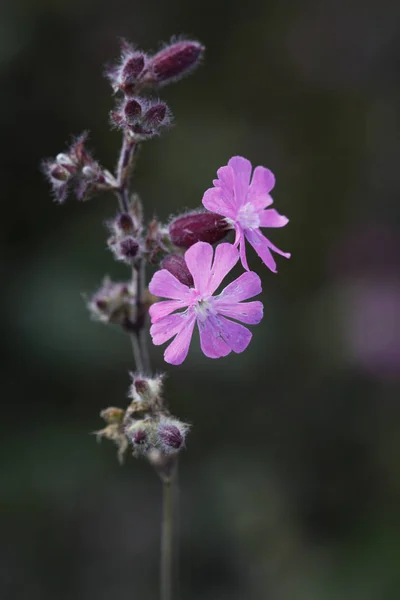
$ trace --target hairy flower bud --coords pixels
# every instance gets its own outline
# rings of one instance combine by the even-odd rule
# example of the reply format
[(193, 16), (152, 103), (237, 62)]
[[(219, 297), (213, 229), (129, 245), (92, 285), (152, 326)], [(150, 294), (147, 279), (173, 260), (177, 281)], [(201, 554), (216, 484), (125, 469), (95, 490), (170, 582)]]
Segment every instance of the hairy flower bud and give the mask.
[(167, 116), (168, 109), (166, 103), (159, 103), (154, 105), (148, 109), (144, 116), (144, 121), (147, 126), (152, 127), (158, 127), (163, 124)]
[(120, 245), (120, 251), (123, 257), (127, 259), (127, 260), (131, 260), (137, 256), (139, 249), (139, 244), (131, 235), (121, 240)]
[(129, 397), (133, 400), (142, 403), (154, 404), (161, 398), (163, 386), (163, 377), (160, 375), (153, 378), (140, 376), (131, 372), (131, 375), (133, 380), (129, 392)]
[(131, 266), (139, 254), (140, 250), (140, 246), (137, 240), (131, 235), (125, 236), (112, 236), (107, 242), (110, 249), (114, 255), (115, 259)]
[(139, 121), (142, 115), (142, 107), (140, 103), (135, 99), (129, 99), (124, 106), (124, 114), (125, 118), (128, 123), (133, 124)]
[(118, 283), (112, 282), (109, 278), (105, 278), (101, 287), (88, 301), (87, 305), (93, 319), (104, 323), (117, 324), (129, 330), (136, 321), (136, 297), (131, 283)]
[(135, 226), (132, 217), (127, 213), (120, 213), (117, 218), (115, 222), (115, 226), (118, 232), (124, 234), (129, 234), (135, 232)]
[(178, 217), (171, 222), (169, 226), (169, 231), (172, 243), (179, 247), (188, 248), (197, 242), (201, 241), (213, 244), (223, 239), (231, 228), (225, 218), (215, 213), (207, 212), (202, 212), (198, 213), (194, 212)]
[(154, 425), (152, 419), (144, 419), (142, 420), (133, 420), (129, 425), (125, 427), (125, 435), (131, 443), (136, 453), (146, 453), (150, 447), (154, 445), (153, 439), (154, 437)]
[(175, 254), (171, 254), (166, 257), (161, 261), (160, 265), (162, 269), (165, 269), (175, 276), (180, 282), (189, 287), (191, 287), (195, 284), (192, 276), (186, 264), (184, 257), (180, 255)]
[(188, 74), (199, 65), (204, 52), (204, 46), (195, 41), (188, 40), (186, 41), (178, 41), (167, 46), (149, 59), (147, 70), (144, 75), (143, 80), (150, 83), (165, 84), (178, 80)]
[(168, 417), (161, 417), (159, 421), (155, 435), (159, 449), (166, 454), (175, 453), (181, 450), (185, 444), (185, 440), (189, 427), (187, 424), (182, 423), (176, 419)]

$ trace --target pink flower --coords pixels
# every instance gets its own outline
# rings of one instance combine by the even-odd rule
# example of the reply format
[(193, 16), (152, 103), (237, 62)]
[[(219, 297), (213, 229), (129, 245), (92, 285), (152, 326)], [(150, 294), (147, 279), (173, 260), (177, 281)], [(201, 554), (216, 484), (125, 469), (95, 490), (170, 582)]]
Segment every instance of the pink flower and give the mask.
[(223, 166), (217, 171), (218, 179), (213, 181), (214, 187), (206, 190), (202, 202), (208, 210), (226, 217), (227, 222), (233, 226), (236, 232), (235, 246), (239, 245), (241, 261), (245, 269), (249, 270), (246, 257), (245, 246), (245, 238), (250, 243), (267, 267), (273, 272), (277, 272), (275, 261), (271, 253), (271, 249), (289, 259), (290, 254), (281, 251), (262, 234), (260, 227), (269, 227), (273, 228), (285, 226), (288, 221), (287, 217), (281, 215), (274, 209), (266, 209), (273, 201), (269, 193), (273, 188), (275, 183), (275, 177), (269, 169), (259, 166), (255, 168), (251, 182), (250, 179), (252, 168), (251, 162), (240, 156), (230, 158), (227, 166)]
[[(149, 308), (152, 324), (150, 331), (154, 345), (160, 345), (174, 337), (164, 353), (165, 361), (171, 364), (178, 365), (184, 361), (187, 355), (195, 323), (199, 328), (201, 349), (207, 357), (216, 358), (228, 355), (232, 350), (237, 353), (245, 351), (253, 335), (246, 327), (229, 319), (233, 319), (249, 324), (258, 324), (263, 316), (263, 305), (260, 301), (242, 302), (261, 293), (261, 280), (255, 272), (246, 272), (222, 290), (220, 294), (213, 296), (222, 281), (239, 259), (239, 252), (232, 244), (224, 243), (217, 246), (213, 261), (213, 247), (205, 242), (197, 242), (185, 252), (185, 261), (194, 281), (194, 287), (190, 287), (182, 283), (168, 271), (164, 269), (155, 273), (149, 285), (149, 289), (152, 294), (170, 299), (155, 303)], [(179, 312), (174, 312), (180, 309), (185, 309)]]

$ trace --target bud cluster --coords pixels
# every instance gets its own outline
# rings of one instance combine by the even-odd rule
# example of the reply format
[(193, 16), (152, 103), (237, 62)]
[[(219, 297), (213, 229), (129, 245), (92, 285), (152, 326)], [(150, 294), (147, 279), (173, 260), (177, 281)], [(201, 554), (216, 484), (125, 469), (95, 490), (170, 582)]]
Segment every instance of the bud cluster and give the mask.
[(122, 458), (127, 449), (129, 444), (133, 447), (133, 456), (149, 456), (155, 451), (164, 455), (172, 457), (184, 448), (186, 436), (189, 429), (188, 425), (171, 416), (165, 407), (162, 395), (163, 377), (159, 376), (153, 378), (132, 374), (132, 382), (129, 392), (129, 396), (132, 401), (125, 411), (114, 407), (110, 407), (102, 411), (100, 416), (106, 421), (106, 427), (99, 431), (95, 432), (98, 438), (106, 438), (117, 444), (119, 457)]
[(108, 226), (112, 234), (107, 242), (110, 249), (113, 253), (116, 260), (121, 261), (133, 267), (142, 254), (141, 241), (141, 222), (130, 208), (129, 212), (122, 212), (118, 214), (114, 220), (109, 222)]
[(164, 102), (157, 100), (150, 100), (140, 97), (133, 98), (125, 98), (119, 105), (116, 110), (110, 113), (110, 119), (112, 124), (118, 128), (128, 132), (138, 141), (142, 141), (150, 139), (160, 134), (162, 130), (171, 124), (171, 114), (167, 106)]
[(103, 281), (103, 283), (99, 290), (88, 300), (87, 306), (92, 317), (97, 320), (107, 324), (115, 324), (129, 330), (133, 327), (136, 321), (136, 296), (134, 288), (131, 282), (124, 283), (118, 282), (112, 282), (107, 276)]
[(115, 185), (115, 181), (112, 175), (107, 171), (101, 168), (97, 161), (95, 161), (85, 147), (88, 133), (84, 133), (76, 139), (67, 152), (58, 154), (56, 158), (44, 161), (42, 168), (52, 187), (56, 201), (60, 203), (65, 201), (70, 191), (74, 193), (78, 200), (86, 200), (96, 193), (110, 189)]

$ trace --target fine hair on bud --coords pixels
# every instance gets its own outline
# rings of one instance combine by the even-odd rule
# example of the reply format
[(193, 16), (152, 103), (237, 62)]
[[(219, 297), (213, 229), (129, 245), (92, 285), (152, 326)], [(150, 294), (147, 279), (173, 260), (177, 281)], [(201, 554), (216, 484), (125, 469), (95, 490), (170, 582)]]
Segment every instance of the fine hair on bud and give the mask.
[(192, 40), (182, 40), (178, 41), (173, 41), (162, 49), (152, 57), (149, 60), (146, 73), (143, 78), (152, 81), (157, 84), (164, 85), (176, 81), (187, 75), (197, 67), (200, 63), (205, 49), (203, 45), (196, 41)]
[(189, 427), (187, 424), (183, 423), (178, 420), (171, 417), (160, 417), (155, 434), (157, 447), (165, 454), (169, 454), (179, 452), (185, 445), (185, 440)]

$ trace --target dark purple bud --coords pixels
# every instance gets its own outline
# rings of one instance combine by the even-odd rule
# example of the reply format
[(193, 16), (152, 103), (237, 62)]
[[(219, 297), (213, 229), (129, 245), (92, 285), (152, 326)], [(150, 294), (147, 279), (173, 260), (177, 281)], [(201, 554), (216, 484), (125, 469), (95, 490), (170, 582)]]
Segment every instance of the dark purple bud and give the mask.
[(144, 117), (144, 120), (147, 125), (151, 127), (157, 127), (161, 125), (164, 121), (166, 117), (167, 113), (167, 107), (165, 103), (156, 104), (147, 110)]
[(130, 99), (125, 105), (124, 110), (125, 117), (128, 123), (133, 123), (137, 121), (141, 117), (142, 109), (141, 105), (138, 101), (134, 99)]
[(127, 59), (122, 68), (121, 77), (122, 82), (122, 86), (134, 83), (136, 79), (140, 74), (143, 70), (145, 63), (145, 56), (141, 53), (137, 53)]
[(64, 167), (60, 165), (56, 165), (50, 170), (49, 174), (52, 178), (57, 180), (60, 181), (65, 181), (69, 178), (70, 174), (69, 173)]
[(116, 224), (117, 228), (123, 233), (128, 234), (133, 232), (134, 228), (134, 224), (131, 216), (127, 213), (122, 213), (117, 217)]
[(169, 231), (172, 243), (179, 247), (188, 248), (198, 241), (204, 241), (212, 244), (217, 242), (225, 237), (230, 228), (225, 219), (225, 218), (215, 213), (207, 212), (202, 213), (192, 213), (179, 217), (172, 221), (169, 227)]
[(96, 301), (95, 299), (95, 304), (98, 310), (103, 311), (107, 310), (109, 303), (104, 299), (97, 299)]
[(169, 255), (163, 259), (160, 266), (168, 271), (173, 275), (183, 284), (189, 287), (194, 286), (194, 281), (192, 276), (187, 266), (183, 256), (174, 254), (175, 255)]
[(159, 52), (150, 59), (149, 70), (154, 76), (155, 82), (160, 83), (167, 83), (188, 74), (192, 70), (199, 65), (201, 59), (204, 52), (204, 47), (199, 43), (195, 41), (182, 41), (170, 45)]
[(160, 448), (166, 453), (176, 452), (184, 446), (185, 438), (187, 427), (175, 420), (169, 419), (161, 420), (157, 431), (157, 435)]
[(142, 429), (137, 429), (133, 434), (131, 440), (133, 445), (141, 445), (145, 444), (147, 439), (147, 435), (145, 431)]
[(134, 238), (129, 236), (123, 239), (120, 243), (120, 251), (123, 257), (130, 259), (134, 258), (137, 254), (139, 249), (139, 244)]
[(143, 379), (135, 378), (133, 384), (136, 391), (139, 395), (143, 395), (147, 393), (148, 391), (149, 386), (147, 380)]

